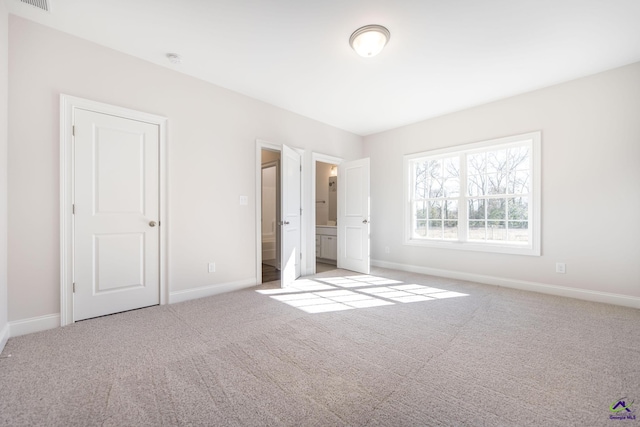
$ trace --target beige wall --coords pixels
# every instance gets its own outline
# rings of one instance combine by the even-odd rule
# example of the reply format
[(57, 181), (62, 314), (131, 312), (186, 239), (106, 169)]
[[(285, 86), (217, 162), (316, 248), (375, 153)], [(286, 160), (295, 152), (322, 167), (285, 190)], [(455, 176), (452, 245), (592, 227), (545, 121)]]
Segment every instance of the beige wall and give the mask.
[(1, 342), (3, 338), (2, 333), (7, 323), (7, 312), (8, 308), (7, 297), (7, 186), (7, 111), (8, 97), (7, 93), (8, 71), (8, 16), (4, 2), (0, 2), (0, 352), (2, 348)]
[[(640, 62), (632, 65), (382, 133), (365, 137), (365, 152), (371, 157), (372, 223), (372, 258), (388, 262), (534, 282), (640, 297), (640, 98)], [(533, 257), (403, 246), (403, 155), (538, 130), (542, 130), (542, 257)], [(554, 273), (556, 261), (566, 262), (566, 275)]]
[[(196, 79), (16, 17), (11, 15), (9, 22), (9, 106), (9, 157), (11, 161), (9, 167), (9, 320), (15, 320), (59, 313), (59, 97), (62, 93), (165, 116), (168, 120), (170, 291), (179, 291), (210, 285), (234, 283), (255, 278), (256, 234), (255, 182), (256, 168), (256, 138), (306, 149), (305, 156), (314, 151), (349, 159), (362, 157), (362, 138)], [(239, 206), (239, 195), (249, 196), (249, 206)], [(210, 260), (216, 262), (216, 273), (207, 273), (207, 264)]]

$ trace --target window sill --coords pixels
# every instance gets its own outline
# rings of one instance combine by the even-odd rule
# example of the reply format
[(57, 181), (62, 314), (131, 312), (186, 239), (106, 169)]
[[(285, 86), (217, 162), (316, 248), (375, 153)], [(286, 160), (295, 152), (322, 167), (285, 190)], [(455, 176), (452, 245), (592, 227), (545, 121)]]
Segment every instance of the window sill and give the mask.
[(416, 239), (405, 239), (404, 245), (411, 246), (425, 247), (443, 249), (470, 251), (481, 252), (533, 256), (541, 256), (540, 248), (535, 245), (514, 245), (494, 243), (461, 242), (455, 241), (436, 241)]

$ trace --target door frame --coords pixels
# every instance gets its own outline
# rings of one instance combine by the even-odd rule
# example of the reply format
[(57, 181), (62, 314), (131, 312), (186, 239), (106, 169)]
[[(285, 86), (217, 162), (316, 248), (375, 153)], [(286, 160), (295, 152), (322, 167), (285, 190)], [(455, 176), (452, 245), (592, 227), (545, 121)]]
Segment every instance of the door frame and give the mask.
[[(315, 237), (316, 233), (316, 211), (315, 207), (316, 195), (316, 163), (320, 162), (337, 165), (338, 167), (344, 160), (344, 159), (319, 153), (313, 152), (311, 154), (311, 194), (310, 198), (313, 204), (310, 215), (310, 225), (309, 236), (313, 236), (313, 238), (308, 240), (307, 245), (307, 251), (313, 254), (313, 259), (312, 268), (309, 269), (311, 274), (317, 274), (315, 261), (316, 257), (315, 251), (316, 249)], [(339, 197), (337, 197), (337, 203), (339, 203)]]
[(159, 129), (159, 229), (160, 233), (159, 250), (159, 276), (160, 304), (164, 306), (168, 301), (169, 255), (167, 241), (168, 232), (167, 209), (168, 203), (167, 166), (167, 139), (166, 132), (167, 118), (156, 115), (63, 94), (60, 97), (60, 325), (64, 326), (74, 323), (73, 310), (73, 255), (74, 251), (73, 242), (73, 202), (74, 186), (73, 127), (74, 113), (76, 109), (88, 110), (100, 113), (157, 125)]

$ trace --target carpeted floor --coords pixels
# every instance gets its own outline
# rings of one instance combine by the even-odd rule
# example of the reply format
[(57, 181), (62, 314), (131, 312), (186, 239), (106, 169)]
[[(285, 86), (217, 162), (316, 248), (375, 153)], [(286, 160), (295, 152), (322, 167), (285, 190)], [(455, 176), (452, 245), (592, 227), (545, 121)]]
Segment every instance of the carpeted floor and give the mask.
[[(640, 426), (640, 311), (633, 309), (375, 268), (370, 277), (335, 269), (298, 282), (293, 289), (279, 290), (273, 284), (178, 304), (154, 307), (77, 323), (67, 327), (10, 339), (0, 359), (0, 425), (15, 426), (160, 426), (185, 425), (230, 426), (438, 426), (442, 425), (551, 426)], [(637, 402), (627, 411), (613, 413), (609, 407), (621, 398)], [(638, 414), (638, 420), (610, 420), (611, 415)]]

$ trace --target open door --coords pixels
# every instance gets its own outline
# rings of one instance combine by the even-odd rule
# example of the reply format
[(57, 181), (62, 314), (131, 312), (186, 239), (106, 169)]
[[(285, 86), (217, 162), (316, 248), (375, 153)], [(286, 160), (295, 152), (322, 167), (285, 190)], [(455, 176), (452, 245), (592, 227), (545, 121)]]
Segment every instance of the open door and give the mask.
[(338, 268), (369, 274), (370, 270), (369, 222), (370, 216), (370, 189), (369, 185), (370, 175), (370, 163), (369, 158), (357, 160), (339, 164), (338, 181), (338, 215), (337, 219), (338, 247), (337, 262)]
[(294, 150), (283, 144), (281, 155), (281, 231), (281, 287), (286, 287), (292, 284), (300, 275), (301, 253), (300, 249), (301, 241), (301, 156)]

